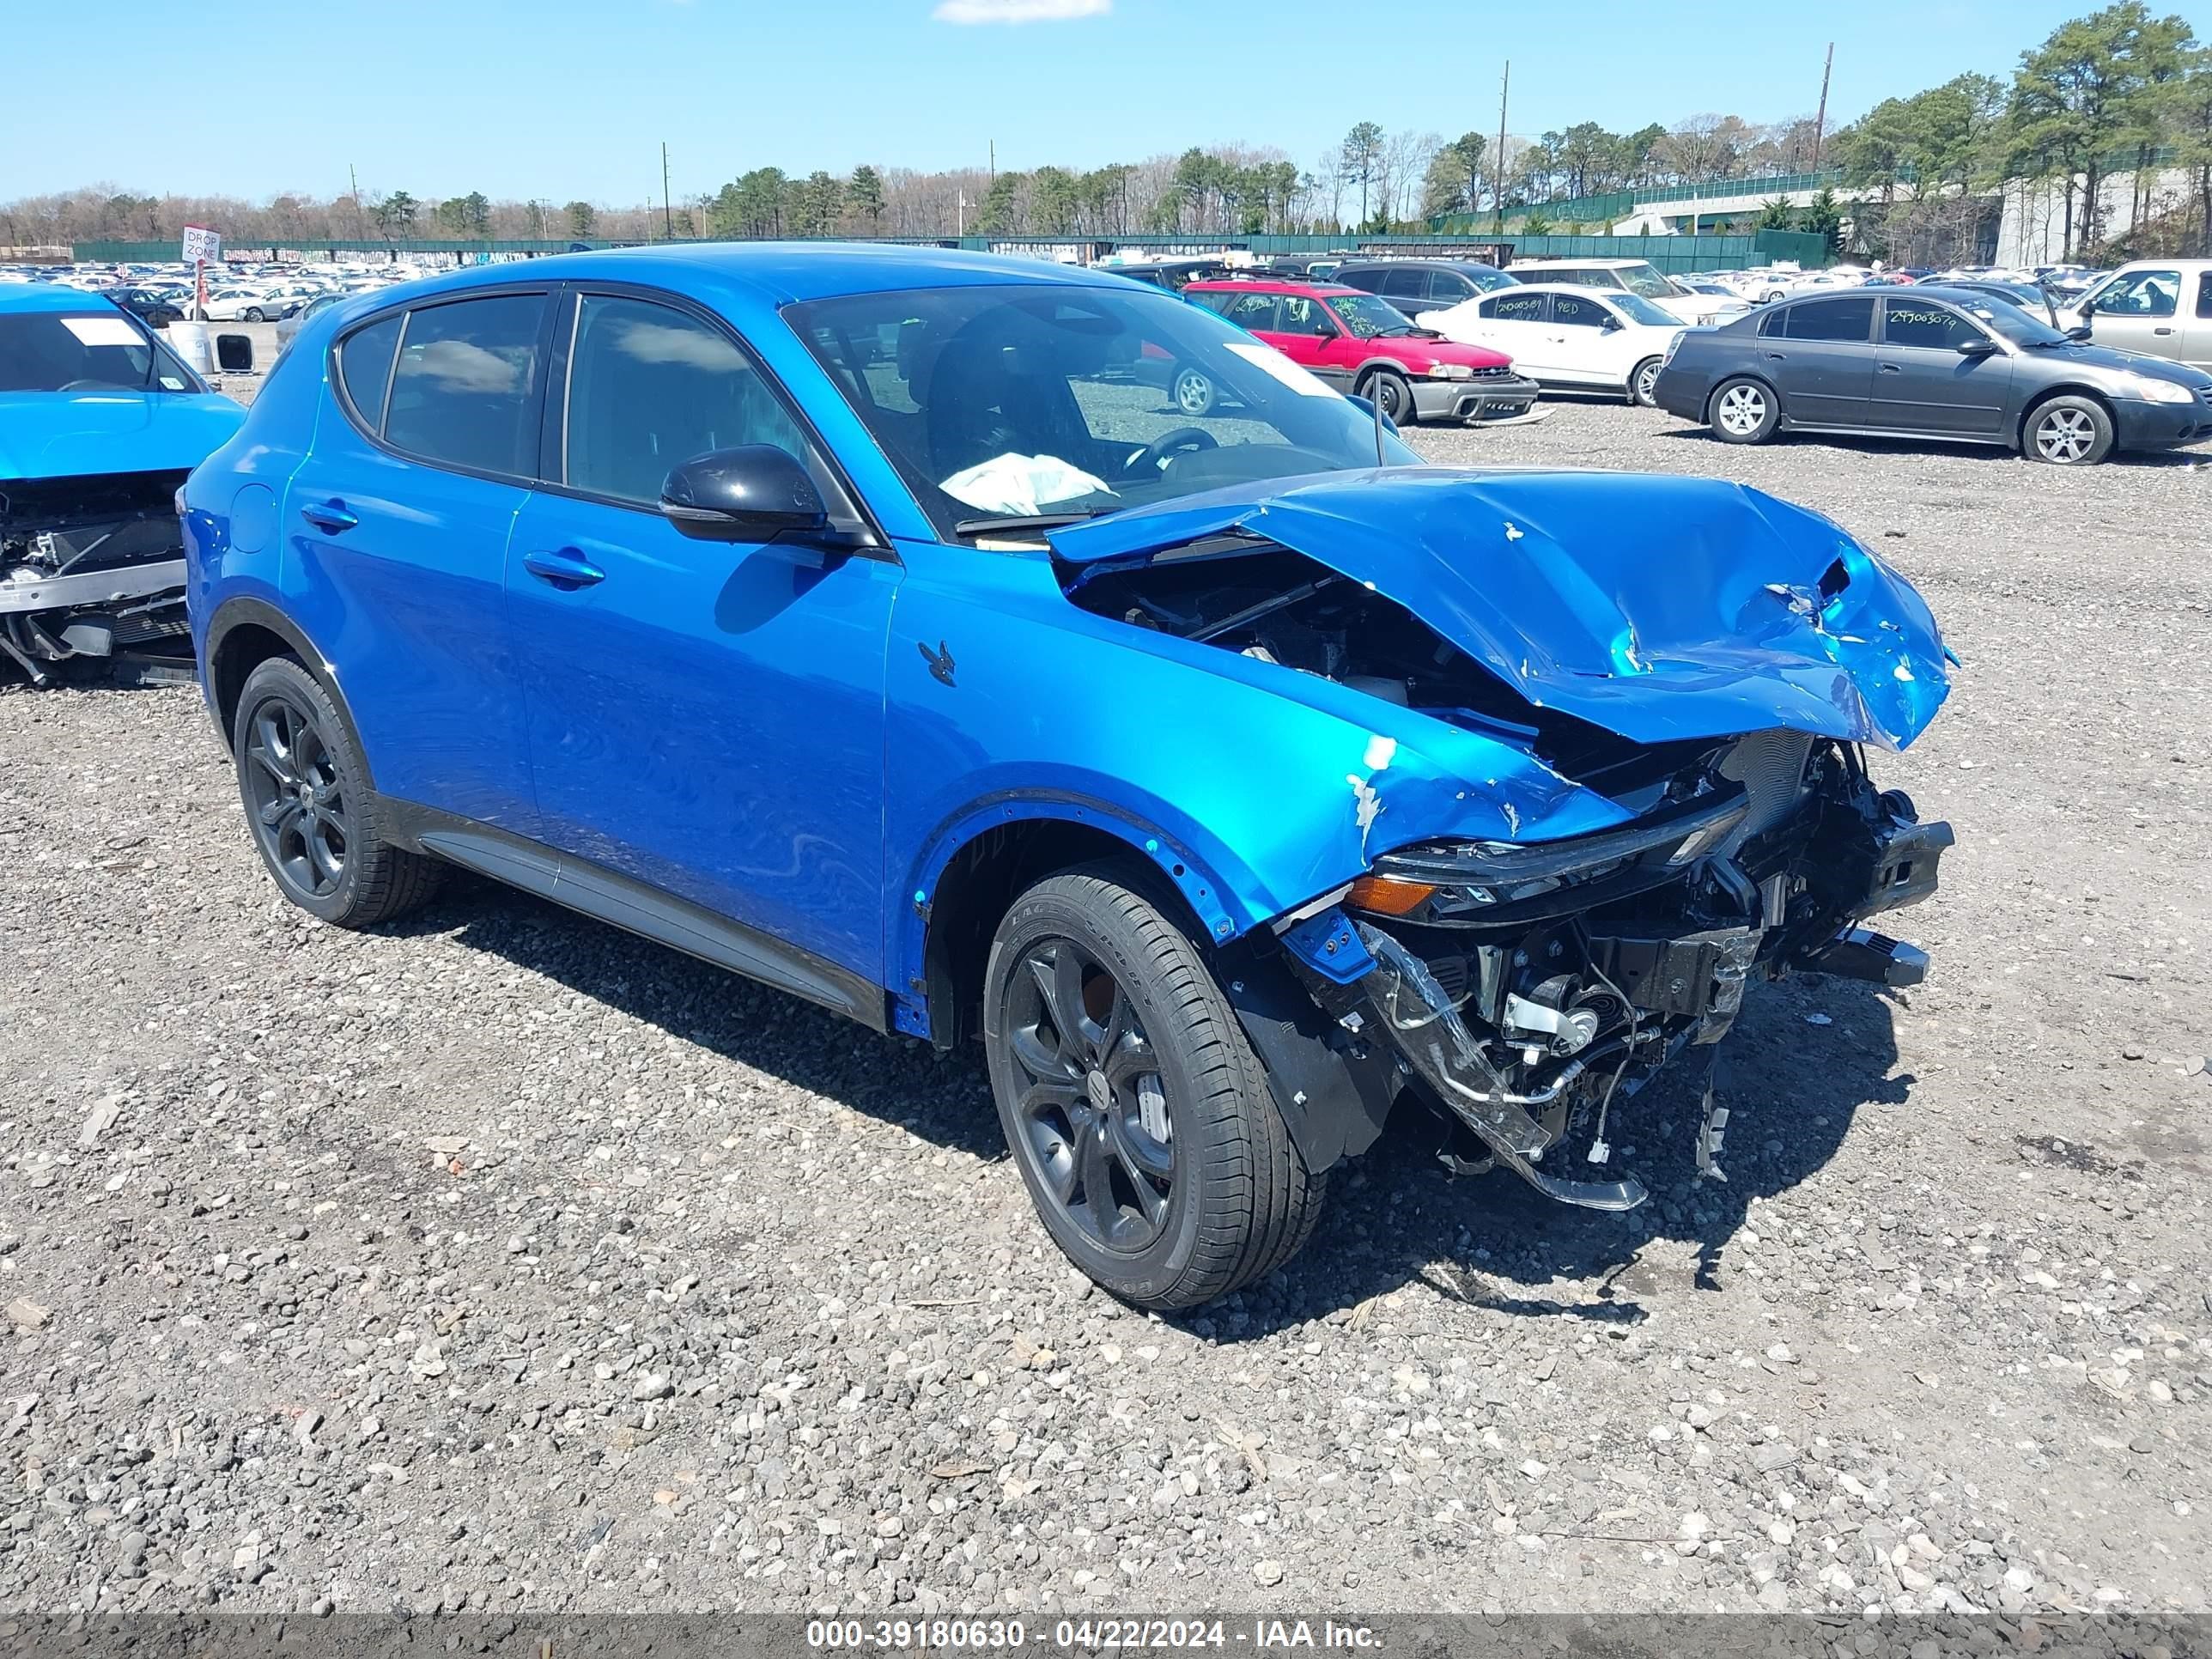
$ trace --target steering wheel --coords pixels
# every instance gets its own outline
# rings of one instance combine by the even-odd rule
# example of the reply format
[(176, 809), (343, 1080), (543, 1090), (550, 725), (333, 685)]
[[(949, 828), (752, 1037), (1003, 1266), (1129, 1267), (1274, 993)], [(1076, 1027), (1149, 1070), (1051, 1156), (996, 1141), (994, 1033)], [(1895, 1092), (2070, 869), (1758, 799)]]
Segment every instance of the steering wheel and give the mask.
[(1122, 471), (1127, 476), (1148, 470), (1156, 473), (1171, 456), (1180, 453), (1198, 453), (1219, 447), (1212, 434), (1196, 427), (1186, 426), (1174, 428), (1152, 441), (1123, 464)]
[(72, 380), (61, 386), (58, 391), (67, 392), (82, 390), (115, 390), (123, 389), (115, 382), (94, 377), (88, 377)]

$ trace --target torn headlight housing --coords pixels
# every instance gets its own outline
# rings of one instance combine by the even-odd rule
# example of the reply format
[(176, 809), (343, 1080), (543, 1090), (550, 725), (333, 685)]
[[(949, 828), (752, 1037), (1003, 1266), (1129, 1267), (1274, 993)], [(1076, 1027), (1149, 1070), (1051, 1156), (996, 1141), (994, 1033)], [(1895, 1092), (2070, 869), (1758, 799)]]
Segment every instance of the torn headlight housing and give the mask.
[(1346, 903), (1355, 910), (1407, 921), (1448, 927), (1492, 927), (1582, 911), (1671, 881), (1727, 842), (1749, 811), (1749, 799), (1741, 787), (1729, 787), (1618, 829), (1559, 842), (1527, 844), (1495, 842), (1440, 842), (1415, 846), (1382, 855), (1352, 886)]

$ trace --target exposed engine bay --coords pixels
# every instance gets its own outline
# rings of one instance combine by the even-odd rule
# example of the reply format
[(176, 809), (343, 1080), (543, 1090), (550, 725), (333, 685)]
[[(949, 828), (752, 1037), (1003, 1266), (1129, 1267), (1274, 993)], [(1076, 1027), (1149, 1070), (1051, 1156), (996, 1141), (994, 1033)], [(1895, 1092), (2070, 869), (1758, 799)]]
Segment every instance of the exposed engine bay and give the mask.
[[(1920, 981), (1926, 957), (1864, 923), (1933, 893), (1950, 826), (1919, 823), (1909, 798), (1875, 787), (1860, 744), (1781, 728), (1644, 744), (1525, 699), (1395, 602), (1295, 552), (1248, 541), (1249, 553), (1218, 544), (1085, 582), (1072, 597), (1093, 611), (1311, 674), (1523, 747), (1560, 775), (1599, 792), (1633, 816), (1618, 829), (1553, 842), (1452, 841), (1386, 851), (1357, 879), (1278, 921), (1279, 945), (1300, 982), (1334, 1026), (1328, 1042), (1352, 1067), (1382, 1068), (1473, 1137), (1485, 1154), (1558, 1200), (1601, 1209), (1632, 1208), (1646, 1194), (1634, 1174), (1613, 1170), (1613, 1114), (1680, 1053), (1713, 1048), (1734, 1025), (1751, 980), (1808, 969), (1902, 988)], [(1718, 1177), (1727, 1110), (1709, 1085), (1695, 1150), (1700, 1172)]]
[(189, 678), (191, 659), (184, 592), (184, 555), (174, 499), (185, 471), (161, 471), (0, 483), (0, 650), (37, 685), (51, 684), (62, 664), (81, 661), (131, 666), (147, 678)]

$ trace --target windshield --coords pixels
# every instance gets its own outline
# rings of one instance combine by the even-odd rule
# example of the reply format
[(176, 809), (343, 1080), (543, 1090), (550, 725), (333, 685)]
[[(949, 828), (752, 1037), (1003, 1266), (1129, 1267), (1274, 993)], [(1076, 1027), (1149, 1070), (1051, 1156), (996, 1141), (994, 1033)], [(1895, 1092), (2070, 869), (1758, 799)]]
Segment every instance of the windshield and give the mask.
[(1648, 299), (1674, 297), (1684, 292), (1650, 264), (1638, 263), (1613, 268), (1612, 274), (1630, 293)]
[(1608, 291), (1604, 297), (1630, 321), (1646, 325), (1679, 328), (1682, 320), (1633, 292)]
[[(1145, 289), (1020, 284), (864, 294), (792, 305), (782, 313), (905, 481), (942, 536), (994, 518), (1104, 513), (1244, 482), (1374, 465), (1378, 450), (1373, 417), (1285, 356), (1205, 309)], [(1413, 452), (1386, 434), (1382, 452), (1391, 465), (1414, 465)]]
[(2065, 334), (2049, 326), (2045, 319), (2011, 302), (1980, 296), (1960, 297), (1951, 301), (2007, 341), (2023, 346), (2041, 346), (2066, 343)]
[[(1408, 313), (1399, 310), (1395, 305), (1365, 291), (1329, 295), (1327, 301), (1354, 336), (1363, 339), (1409, 333), (1413, 326)], [(1413, 301), (1409, 296), (1406, 303), (1422, 310), (1431, 308), (1426, 301)]]
[(0, 315), (0, 392), (140, 390), (190, 392), (201, 389), (173, 355), (151, 340), (137, 321), (118, 307), (104, 307), (79, 313), (20, 313)]

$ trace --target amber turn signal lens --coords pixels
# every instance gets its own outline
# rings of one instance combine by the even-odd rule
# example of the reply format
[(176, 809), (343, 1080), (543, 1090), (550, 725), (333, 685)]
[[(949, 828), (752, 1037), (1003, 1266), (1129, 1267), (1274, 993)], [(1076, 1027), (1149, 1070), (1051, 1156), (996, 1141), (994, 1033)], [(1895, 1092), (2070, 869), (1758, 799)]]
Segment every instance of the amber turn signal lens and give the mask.
[(1407, 915), (1436, 893), (1437, 888), (1431, 884), (1385, 878), (1370, 874), (1354, 879), (1346, 902), (1354, 908), (1370, 913), (1395, 916)]

